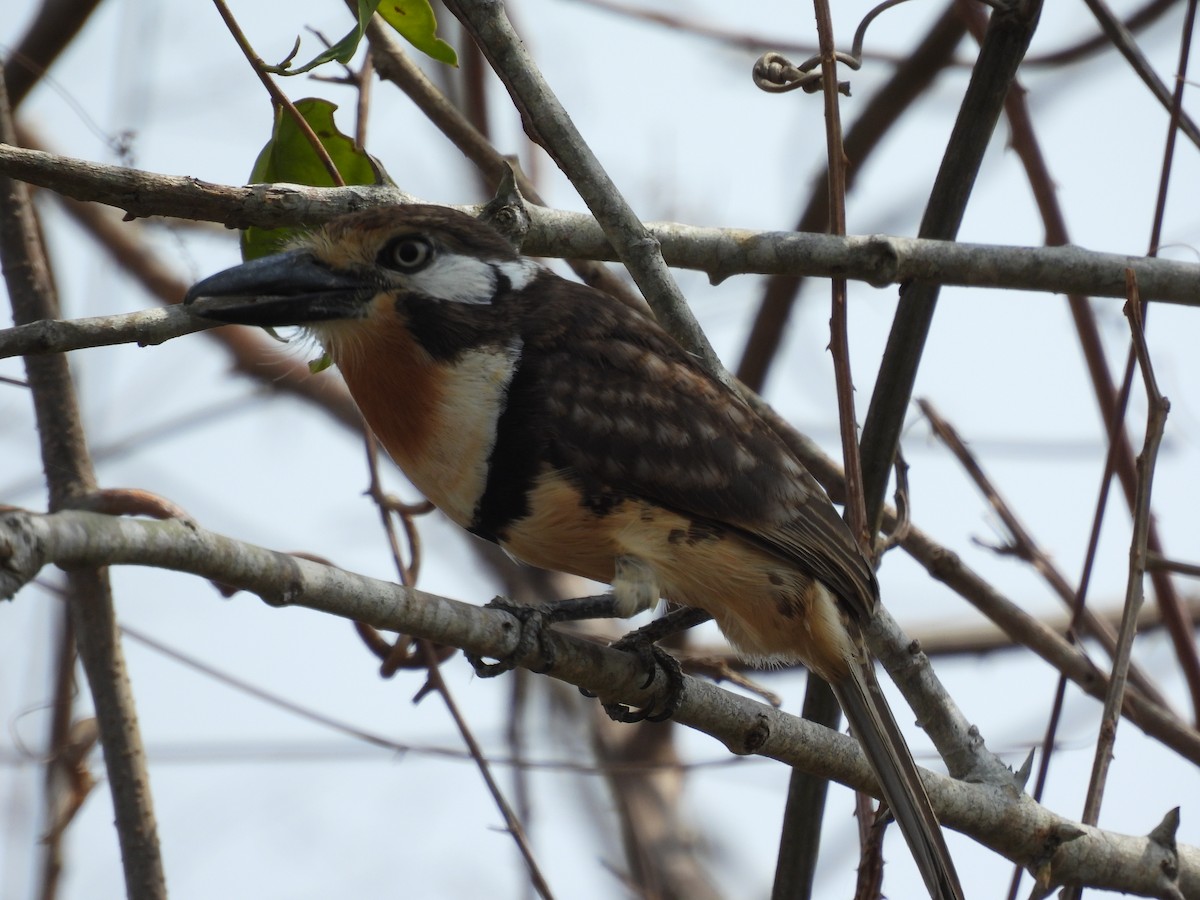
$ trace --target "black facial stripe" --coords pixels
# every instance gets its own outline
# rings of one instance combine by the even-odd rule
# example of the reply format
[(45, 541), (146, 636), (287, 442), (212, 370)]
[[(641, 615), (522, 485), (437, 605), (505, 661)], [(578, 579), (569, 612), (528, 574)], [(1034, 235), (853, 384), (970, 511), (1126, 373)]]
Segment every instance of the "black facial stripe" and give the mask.
[(505, 335), (512, 333), (511, 311), (503, 308), (505, 299), (512, 294), (511, 279), (497, 266), (491, 266), (496, 279), (492, 298), (486, 303), (462, 303), (408, 291), (399, 294), (394, 302), (397, 310), (420, 345), (437, 361), (454, 361), (465, 351), (490, 344), (503, 343)]

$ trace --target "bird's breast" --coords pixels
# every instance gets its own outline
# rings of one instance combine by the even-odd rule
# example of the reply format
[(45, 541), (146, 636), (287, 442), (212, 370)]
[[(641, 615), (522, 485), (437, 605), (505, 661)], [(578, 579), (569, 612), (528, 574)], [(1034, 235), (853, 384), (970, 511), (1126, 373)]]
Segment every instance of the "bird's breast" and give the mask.
[(487, 482), (488, 463), (496, 438), (496, 430), (520, 350), (519, 342), (464, 351), (451, 361), (433, 359), (404, 328), (392, 328), (383, 333), (355, 334), (353, 339), (331, 340), (330, 351), (368, 425), (414, 486), (457, 524), (468, 528)]

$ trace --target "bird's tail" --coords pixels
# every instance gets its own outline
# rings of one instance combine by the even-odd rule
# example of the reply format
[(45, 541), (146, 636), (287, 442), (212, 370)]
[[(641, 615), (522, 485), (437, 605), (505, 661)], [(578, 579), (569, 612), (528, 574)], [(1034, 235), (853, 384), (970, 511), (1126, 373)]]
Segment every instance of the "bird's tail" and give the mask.
[(937, 818), (919, 775), (915, 762), (884, 697), (869, 663), (851, 664), (849, 676), (830, 684), (878, 779), (885, 799), (916, 861), (931, 897), (937, 900), (962, 900), (963, 893)]

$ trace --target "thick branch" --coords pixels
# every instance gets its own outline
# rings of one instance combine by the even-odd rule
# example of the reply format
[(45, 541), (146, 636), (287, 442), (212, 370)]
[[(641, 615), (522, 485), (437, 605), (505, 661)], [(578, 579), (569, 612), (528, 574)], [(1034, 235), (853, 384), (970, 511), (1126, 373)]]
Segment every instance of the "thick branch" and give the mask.
[[(68, 567), (107, 564), (149, 565), (192, 573), (255, 592), (271, 605), (305, 607), (459, 647), (484, 656), (511, 655), (518, 640), (511, 616), (346, 572), (314, 562), (248, 545), (177, 520), (157, 521), (113, 517), (81, 511), (38, 514), (11, 509), (0, 515), (0, 598), (11, 596), (47, 563)], [(1007, 857), (1033, 868), (1053, 885), (1068, 882), (1147, 896), (1200, 896), (1200, 849), (1180, 846), (1177, 859), (1158, 841), (1085, 827), (1054, 814), (1008, 787), (969, 784), (924, 771), (922, 775), (941, 820)], [(756, 753), (830, 778), (859, 790), (877, 793), (868, 765), (851, 738), (823, 729), (761, 703), (689, 677), (677, 721), (715, 737), (736, 753)], [(602, 699), (641, 705), (653, 694), (641, 688), (645, 671), (631, 655), (552, 630), (546, 635), (557, 656), (553, 677), (597, 692)], [(543, 659), (535, 647), (517, 662), (536, 667)], [(1162, 874), (1178, 867), (1177, 883)]]
[[(1125, 270), (1134, 269), (1143, 298), (1200, 307), (1200, 264), (1098, 252), (1075, 247), (1016, 247), (882, 236), (851, 236), (706, 228), (670, 223), (647, 224), (669, 265), (707, 272), (715, 282), (734, 274), (787, 274), (824, 277), (839, 275), (881, 287), (915, 280), (950, 285), (1082, 294), (1125, 299)], [(113, 205), (136, 217), (163, 216), (218, 222), (232, 228), (314, 225), (352, 211), (389, 203), (415, 202), (415, 198), (397, 189), (369, 186), (322, 188), (283, 184), (229, 186), (111, 166), (0, 144), (0, 172), (76, 199)], [(522, 247), (529, 255), (616, 260), (616, 256), (598, 225), (588, 215), (531, 207), (532, 223)]]

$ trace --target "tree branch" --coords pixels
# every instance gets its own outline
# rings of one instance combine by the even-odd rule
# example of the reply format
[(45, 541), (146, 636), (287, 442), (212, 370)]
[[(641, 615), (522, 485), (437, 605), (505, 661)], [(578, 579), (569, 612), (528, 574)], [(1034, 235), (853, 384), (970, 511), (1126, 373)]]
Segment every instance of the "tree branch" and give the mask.
[[(961, 243), (880, 235), (840, 237), (822, 234), (705, 228), (673, 223), (648, 223), (669, 265), (706, 272), (716, 282), (735, 274), (787, 274), (826, 277), (840, 275), (879, 287), (915, 280), (951, 285), (1060, 293), (1069, 292), (1125, 299), (1125, 271), (1133, 268), (1144, 299), (1199, 307), (1200, 264), (1086, 250), (1078, 247), (1020, 247)], [(384, 204), (418, 202), (416, 197), (394, 188), (371, 186), (317, 188), (287, 184), (223, 186), (188, 177), (164, 175), (106, 165), (0, 144), (0, 173), (80, 200), (99, 202), (125, 210), (132, 217), (166, 216), (222, 223), (231, 228), (315, 225), (347, 213)], [(529, 255), (613, 260), (617, 257), (598, 225), (586, 214), (531, 207), (531, 226), (522, 247)]]
[[(116, 626), (113, 599), (105, 563), (68, 569), (68, 606), (79, 657), (86, 673), (95, 710), (118, 831), (127, 895), (131, 900), (161, 900), (167, 893), (145, 756), (126, 665)], [(52, 510), (67, 507), (95, 491), (96, 481), (71, 373), (65, 356), (34, 356), (24, 360)], [(10, 178), (0, 176), (0, 258), (17, 325), (60, 316), (58, 300), (28, 189)], [(0, 142), (16, 139), (2, 72), (0, 76)]]
[[(515, 621), (510, 615), (339, 570), (315, 562), (245, 544), (178, 520), (157, 521), (114, 517), (76, 510), (47, 514), (10, 510), (0, 514), (0, 598), (10, 597), (48, 564), (70, 567), (116, 564), (147, 565), (188, 572), (251, 591), (273, 606), (301, 606), (493, 657), (513, 653), (518, 642)], [(1160, 841), (1088, 828), (1052, 813), (1008, 786), (966, 783), (925, 771), (921, 774), (942, 822), (1031, 869), (1047, 884), (1075, 883), (1148, 896), (1196, 896), (1200, 889), (1200, 849), (1183, 845), (1176, 855)], [(688, 677), (677, 721), (721, 740), (732, 752), (765, 756), (877, 795), (869, 767), (854, 740), (706, 682)], [(545, 635), (557, 658), (552, 677), (589, 689), (603, 700), (644, 705), (662, 685), (662, 675), (646, 690), (644, 669), (631, 655), (551, 629)], [(535, 647), (516, 661), (526, 667), (542, 664), (542, 653)]]
[(446, 5), (472, 36), (510, 94), (529, 137), (543, 147), (579, 193), (660, 322), (716, 378), (729, 384), (730, 378), (696, 320), (664, 260), (660, 244), (635, 213), (585, 141), (517, 35), (500, 0), (445, 0)]

